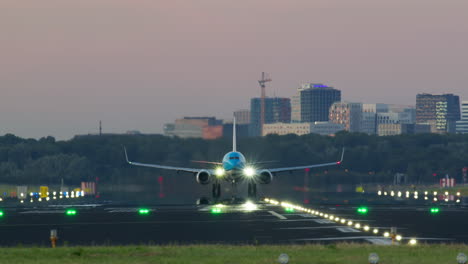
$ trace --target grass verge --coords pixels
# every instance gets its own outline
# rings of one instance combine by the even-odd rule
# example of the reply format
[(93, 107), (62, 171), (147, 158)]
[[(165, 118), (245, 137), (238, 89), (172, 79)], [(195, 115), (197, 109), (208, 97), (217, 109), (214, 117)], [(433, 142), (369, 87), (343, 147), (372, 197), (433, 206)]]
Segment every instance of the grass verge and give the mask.
[(0, 248), (0, 263), (12, 263), (23, 264), (34, 263), (61, 264), (76, 263), (91, 264), (96, 263), (103, 264), (110, 263), (114, 264), (129, 263), (141, 264), (145, 263), (176, 264), (188, 263), (201, 264), (245, 264), (249, 263), (264, 264), (278, 263), (277, 259), (281, 252), (290, 255), (290, 264), (332, 263), (365, 264), (370, 253), (375, 252), (380, 256), (380, 263), (389, 264), (405, 264), (422, 263), (427, 264), (456, 263), (456, 257), (459, 252), (468, 253), (468, 245), (420, 245), (412, 247), (406, 245), (396, 246), (379, 246), (364, 244), (331, 244), (329, 245), (295, 245), (273, 246), (238, 246), (216, 245), (170, 246), (135, 246), (113, 247), (65, 247), (53, 249), (45, 248)]

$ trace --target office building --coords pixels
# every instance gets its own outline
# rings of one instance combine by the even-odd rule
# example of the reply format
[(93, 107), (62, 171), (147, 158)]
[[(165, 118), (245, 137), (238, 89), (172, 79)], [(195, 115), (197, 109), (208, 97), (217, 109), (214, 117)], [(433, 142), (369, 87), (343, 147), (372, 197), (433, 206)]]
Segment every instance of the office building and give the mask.
[(468, 101), (464, 101), (462, 102), (461, 111), (461, 120), (456, 122), (456, 132), (459, 133), (464, 133), (464, 134), (468, 133)]
[(421, 124), (427, 124), (431, 125), (431, 131), (437, 133), (454, 133), (456, 130), (456, 121), (460, 120), (460, 104), (458, 96), (451, 94), (436, 95), (428, 94), (418, 94), (416, 98), (416, 123)]
[[(291, 123), (291, 102), (290, 98), (281, 98), (275, 97), (273, 98), (265, 98), (265, 124), (278, 123)], [(250, 123), (250, 136), (261, 136), (261, 98), (251, 98)]]
[(249, 124), (250, 124), (250, 111), (246, 109), (242, 109), (234, 112), (234, 116), (236, 119), (236, 124), (240, 125)]
[(331, 105), (335, 102), (341, 101), (341, 91), (325, 85), (321, 84), (304, 84), (304, 89), (300, 91), (300, 97), (301, 105), (300, 110), (301, 118), (301, 122), (307, 122), (311, 123), (315, 122), (328, 121), (329, 119), (329, 112)]
[(334, 102), (330, 108), (329, 113), (329, 121), (336, 124), (340, 124), (344, 125), (344, 130), (352, 132), (361, 132), (362, 114), (363, 114), (362, 107), (362, 103), (337, 102)]
[(176, 119), (174, 123), (164, 125), (164, 134), (167, 136), (175, 136), (183, 138), (195, 138), (214, 139), (222, 137), (223, 131), (222, 120), (219, 120), (214, 117), (185, 117), (181, 119)]
[(291, 122), (294, 123), (298, 123), (302, 122), (301, 119), (301, 91), (311, 88), (314, 84), (307, 83), (303, 84), (298, 88), (297, 88), (296, 94), (291, 98), (291, 109), (292, 107), (291, 116)]
[(268, 134), (285, 135), (290, 134), (303, 135), (307, 134), (314, 133), (322, 135), (333, 135), (338, 132), (344, 130), (344, 125), (340, 124), (330, 123), (332, 122), (316, 122), (312, 123), (283, 123), (265, 124), (263, 127), (263, 136), (270, 135)]

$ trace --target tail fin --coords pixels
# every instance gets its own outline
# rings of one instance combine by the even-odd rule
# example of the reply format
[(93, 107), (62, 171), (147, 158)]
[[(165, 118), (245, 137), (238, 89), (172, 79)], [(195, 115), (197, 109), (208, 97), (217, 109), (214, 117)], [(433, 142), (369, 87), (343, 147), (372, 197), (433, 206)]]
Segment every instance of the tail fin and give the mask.
[(237, 148), (236, 135), (236, 119), (234, 116), (233, 123), (233, 152), (237, 152)]

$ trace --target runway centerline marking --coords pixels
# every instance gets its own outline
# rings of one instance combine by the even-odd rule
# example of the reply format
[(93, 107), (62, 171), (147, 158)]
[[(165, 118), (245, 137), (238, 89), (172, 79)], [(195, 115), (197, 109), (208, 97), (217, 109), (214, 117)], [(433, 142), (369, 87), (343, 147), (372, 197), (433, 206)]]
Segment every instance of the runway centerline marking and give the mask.
[(269, 213), (273, 215), (282, 220), (286, 220), (287, 218), (284, 216), (273, 211), (268, 211)]
[(355, 233), (362, 232), (353, 228), (345, 227), (338, 227), (340, 228), (335, 228), (339, 231), (345, 233)]
[(326, 219), (314, 219), (313, 221), (320, 224), (333, 224), (335, 223), (331, 221)]

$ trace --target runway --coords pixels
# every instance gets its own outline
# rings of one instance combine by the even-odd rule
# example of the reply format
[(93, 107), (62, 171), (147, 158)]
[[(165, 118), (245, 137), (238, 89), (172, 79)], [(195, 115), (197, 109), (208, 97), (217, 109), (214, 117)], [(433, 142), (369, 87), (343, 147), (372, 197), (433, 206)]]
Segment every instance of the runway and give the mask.
[[(314, 209), (361, 224), (361, 228), (357, 228), (319, 216), (262, 202), (263, 203), (218, 206), (206, 205), (159, 205), (145, 206), (149, 214), (139, 214), (140, 206), (130, 205), (121, 205), (117, 206), (97, 204), (65, 206), (25, 207), (19, 208), (15, 207), (3, 209), (4, 214), (0, 221), (0, 246), (32, 245), (45, 246), (49, 245), (50, 229), (58, 229), (59, 245), (116, 245), (139, 244), (197, 244), (201, 243), (246, 244), (334, 243), (342, 241), (381, 244), (391, 244), (391, 239), (381, 235), (392, 227), (397, 227), (397, 232), (403, 236), (401, 243), (406, 243), (411, 238), (415, 238), (420, 242), (436, 243), (447, 242), (468, 242), (468, 233), (464, 227), (468, 214), (468, 210), (461, 208), (442, 208), (439, 215), (431, 215), (426, 207), (391, 207), (387, 206), (377, 207), (369, 207), (369, 213), (365, 215), (356, 214), (356, 207), (330, 206), (322, 207), (307, 206), (307, 208)], [(375, 235), (362, 229), (365, 224), (380, 231)], [(76, 215), (67, 215), (66, 210), (72, 208), (76, 210)]]

